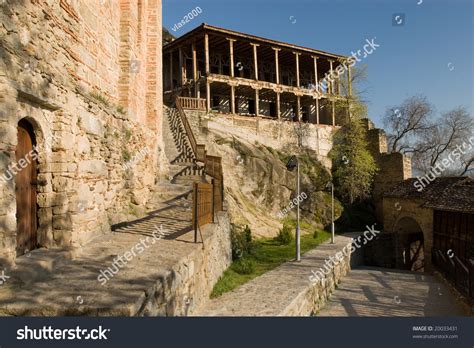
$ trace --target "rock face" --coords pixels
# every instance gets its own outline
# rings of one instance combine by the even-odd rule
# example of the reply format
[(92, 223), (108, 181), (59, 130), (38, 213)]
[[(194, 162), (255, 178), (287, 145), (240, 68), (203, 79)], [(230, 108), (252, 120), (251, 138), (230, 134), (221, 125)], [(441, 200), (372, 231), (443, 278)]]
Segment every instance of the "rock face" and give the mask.
[[(0, 1), (0, 144), (0, 179), (8, 168), (16, 163), (17, 127), (19, 120), (26, 119), (34, 130), (38, 156), (38, 247), (67, 247), (80, 246), (95, 236), (109, 230), (110, 224), (129, 218), (146, 204), (157, 178), (166, 173), (161, 131), (162, 120), (161, 59), (161, 1), (104, 1), (99, 4), (87, 1), (39, 1)], [(0, 261), (11, 262), (15, 259), (17, 229), (15, 219), (16, 207), (15, 180), (0, 180)]]
[[(275, 235), (281, 227), (282, 221), (288, 216), (294, 218), (296, 213), (296, 170), (291, 172), (286, 169), (286, 163), (292, 154), (298, 154), (301, 165), (301, 197), (300, 201), (302, 217), (308, 221), (315, 223), (322, 227), (328, 225), (331, 219), (330, 196), (327, 192), (326, 184), (331, 179), (328, 169), (319, 161), (317, 152), (306, 147), (303, 149), (293, 146), (275, 148), (273, 143), (268, 144), (266, 137), (248, 138), (243, 127), (210, 127), (203, 122), (207, 115), (187, 110), (186, 114), (198, 138), (198, 142), (205, 143), (209, 154), (221, 156), (223, 160), (225, 195), (232, 223), (249, 225), (254, 235), (269, 237)], [(340, 204), (336, 201), (336, 219), (341, 211)], [(294, 139), (288, 134), (289, 139)]]

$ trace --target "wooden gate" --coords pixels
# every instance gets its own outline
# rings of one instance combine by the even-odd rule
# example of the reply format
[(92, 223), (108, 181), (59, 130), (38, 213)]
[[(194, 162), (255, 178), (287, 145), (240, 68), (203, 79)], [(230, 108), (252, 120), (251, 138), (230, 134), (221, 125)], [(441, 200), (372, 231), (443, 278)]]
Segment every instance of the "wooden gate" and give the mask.
[(37, 208), (36, 175), (37, 167), (35, 159), (33, 146), (35, 145), (34, 133), (30, 124), (23, 120), (18, 123), (18, 144), (16, 150), (16, 164), (17, 169), (15, 177), (16, 189), (17, 216), (17, 246), (16, 250), (18, 256), (37, 247)]

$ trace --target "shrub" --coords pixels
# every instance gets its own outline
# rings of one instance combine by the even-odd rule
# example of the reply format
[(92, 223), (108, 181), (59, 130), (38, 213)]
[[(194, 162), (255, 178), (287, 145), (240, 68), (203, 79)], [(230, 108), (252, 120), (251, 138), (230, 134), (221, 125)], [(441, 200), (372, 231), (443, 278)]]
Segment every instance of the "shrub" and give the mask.
[(253, 254), (258, 244), (253, 241), (251, 230), (247, 224), (244, 229), (242, 226), (232, 224), (231, 229), (232, 256), (233, 260), (241, 259), (244, 255)]
[(313, 238), (316, 239), (318, 238), (319, 234), (320, 234), (318, 230), (316, 230), (318, 229), (314, 230), (313, 234)]
[(283, 228), (279, 230), (279, 232), (275, 239), (281, 244), (283, 245), (287, 245), (290, 244), (293, 239), (293, 237), (292, 230), (290, 225), (286, 223), (284, 223)]
[(255, 268), (255, 263), (253, 260), (245, 258), (238, 259), (240, 260), (235, 261), (232, 267), (234, 271), (240, 274), (250, 274), (254, 272)]

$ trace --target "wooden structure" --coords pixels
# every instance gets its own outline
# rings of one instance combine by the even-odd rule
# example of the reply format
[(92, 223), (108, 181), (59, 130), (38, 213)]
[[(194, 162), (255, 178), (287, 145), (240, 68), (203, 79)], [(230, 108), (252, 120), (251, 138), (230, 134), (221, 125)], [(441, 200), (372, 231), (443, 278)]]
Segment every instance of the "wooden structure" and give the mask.
[[(206, 110), (234, 114), (238, 114), (256, 117), (266, 117), (281, 120), (309, 122), (316, 124), (337, 125), (347, 113), (346, 103), (337, 103), (338, 99), (346, 101), (351, 92), (351, 77), (349, 57), (338, 55), (211, 26), (205, 23), (163, 47), (164, 87), (165, 97), (177, 93), (200, 99), (204, 95)], [(343, 86), (341, 80), (347, 81)], [(194, 108), (202, 106), (190, 105)]]
[(209, 155), (204, 144), (198, 144), (187, 119), (184, 107), (198, 110), (202, 109), (202, 104), (199, 99), (190, 98), (176, 97), (175, 103), (187, 137), (191, 146), (196, 162), (202, 162), (205, 176), (211, 177), (211, 183), (201, 182), (195, 182), (193, 185), (193, 215), (192, 220), (195, 233), (195, 242), (197, 242), (197, 235), (198, 229), (202, 226), (215, 221), (215, 217), (216, 213), (223, 210), (224, 188), (223, 178), (222, 157)]

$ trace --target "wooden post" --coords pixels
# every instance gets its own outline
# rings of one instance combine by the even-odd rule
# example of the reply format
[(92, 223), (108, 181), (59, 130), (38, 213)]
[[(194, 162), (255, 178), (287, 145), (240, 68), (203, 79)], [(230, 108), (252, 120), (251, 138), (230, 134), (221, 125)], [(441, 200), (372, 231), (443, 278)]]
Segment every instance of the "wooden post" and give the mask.
[(335, 112), (335, 101), (333, 98), (332, 103), (332, 125), (335, 126), (336, 124), (335, 117), (336, 119)]
[(298, 89), (300, 86), (300, 82), (299, 65), (299, 57), (300, 53), (296, 52), (292, 52), (295, 54), (296, 60), (296, 82)]
[(194, 83), (195, 97), (198, 98), (198, 93), (197, 82), (198, 78), (197, 67), (197, 58), (196, 45), (193, 41), (192, 46), (192, 50), (193, 68), (193, 77)]
[(180, 72), (181, 86), (185, 85), (184, 84), (185, 78), (184, 72), (183, 61), (184, 60), (183, 55), (182, 49), (183, 48), (179, 47), (179, 60)]
[(276, 80), (276, 84), (280, 84), (279, 67), (279, 53), (280, 49), (278, 48), (273, 48), (275, 52), (275, 64)]
[(210, 73), (209, 55), (209, 38), (207, 32), (204, 37), (205, 47), (205, 63), (206, 75), (207, 77)]
[(231, 88), (231, 92), (230, 101), (231, 110), (230, 110), (232, 114), (235, 114), (235, 88), (232, 84)]
[(300, 111), (301, 107), (301, 103), (300, 96), (297, 96), (297, 108), (296, 113), (298, 121), (299, 123), (301, 120), (301, 114), (300, 116), (301, 112)]
[(318, 126), (320, 122), (319, 117), (319, 98), (317, 98), (315, 99), (316, 115), (316, 123)]
[(170, 61), (169, 70), (170, 88), (171, 92), (174, 88), (173, 83), (173, 52), (172, 50), (169, 54)]
[(194, 237), (194, 243), (197, 243), (197, 239), (198, 225), (199, 222), (198, 217), (198, 183), (194, 182), (196, 183), (193, 183), (193, 217)]
[(330, 77), (327, 82), (328, 82), (328, 93), (330, 94), (334, 94), (334, 89), (333, 91), (334, 83), (332, 82), (333, 74), (333, 60), (329, 60), (330, 64), (330, 72), (329, 77)]
[(236, 41), (232, 39), (228, 39), (229, 41), (229, 47), (230, 61), (229, 59), (230, 71), (231, 77), (234, 77), (234, 59), (233, 42)]
[(281, 117), (280, 106), (280, 94), (278, 91), (276, 94), (276, 105), (277, 117), (279, 121)]
[(314, 72), (315, 86), (316, 92), (319, 92), (319, 88), (318, 71), (318, 67), (317, 63), (318, 57), (314, 56), (313, 55), (314, 65)]
[(255, 109), (256, 115), (258, 118), (259, 114), (259, 90), (257, 89), (255, 89)]
[(352, 95), (352, 77), (351, 68), (352, 67), (348, 66), (347, 74), (348, 78), (348, 96), (351, 97)]
[(255, 72), (254, 76), (257, 81), (259, 80), (258, 73), (258, 61), (257, 48), (258, 44), (251, 44), (253, 47), (254, 65)]
[(206, 80), (206, 106), (207, 112), (211, 112), (210, 99), (210, 86), (209, 77), (210, 73), (209, 54), (209, 37), (207, 33), (206, 32), (204, 37), (205, 55), (205, 60)]

